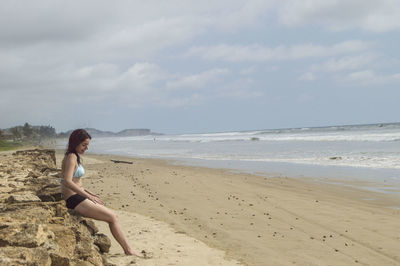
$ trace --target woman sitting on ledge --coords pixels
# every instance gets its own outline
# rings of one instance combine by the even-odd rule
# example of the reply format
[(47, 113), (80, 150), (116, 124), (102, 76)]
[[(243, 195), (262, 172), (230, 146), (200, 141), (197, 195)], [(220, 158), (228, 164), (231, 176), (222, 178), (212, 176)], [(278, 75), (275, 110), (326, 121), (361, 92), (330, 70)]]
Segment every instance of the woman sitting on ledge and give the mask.
[(84, 129), (77, 129), (72, 132), (69, 139), (68, 147), (62, 162), (62, 174), (63, 178), (62, 183), (62, 193), (65, 200), (67, 208), (76, 210), (82, 216), (99, 220), (104, 221), (108, 223), (112, 234), (123, 249), (126, 255), (134, 255), (140, 257), (138, 254), (131, 249), (123, 232), (120, 224), (115, 213), (106, 207), (104, 205), (103, 201), (95, 194), (82, 187), (82, 178), (84, 174), (84, 169), (82, 165), (80, 156), (87, 150), (91, 139), (91, 137)]

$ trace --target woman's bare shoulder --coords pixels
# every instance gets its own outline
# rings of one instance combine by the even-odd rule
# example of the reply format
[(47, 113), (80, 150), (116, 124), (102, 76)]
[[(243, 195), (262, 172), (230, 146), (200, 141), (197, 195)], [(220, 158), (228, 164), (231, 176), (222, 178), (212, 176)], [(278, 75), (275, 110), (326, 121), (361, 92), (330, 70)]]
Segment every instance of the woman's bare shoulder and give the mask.
[(70, 153), (64, 157), (64, 161), (67, 163), (72, 163), (77, 161), (77, 157), (76, 154), (72, 153)]

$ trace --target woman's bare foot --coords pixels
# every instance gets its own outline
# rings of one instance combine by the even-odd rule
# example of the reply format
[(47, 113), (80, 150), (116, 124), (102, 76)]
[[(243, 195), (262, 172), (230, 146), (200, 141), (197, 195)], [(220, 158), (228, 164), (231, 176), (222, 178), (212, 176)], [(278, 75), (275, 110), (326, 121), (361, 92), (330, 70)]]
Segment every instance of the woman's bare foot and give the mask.
[(141, 258), (145, 258), (145, 256), (141, 254), (139, 254), (136, 252), (130, 249), (125, 251), (125, 255), (131, 256), (135, 256)]
[(148, 259), (152, 257), (152, 253), (149, 253), (144, 250), (141, 251), (140, 254), (139, 254), (134, 251), (130, 249), (131, 250), (126, 251), (125, 254), (128, 255), (135, 256), (141, 258)]

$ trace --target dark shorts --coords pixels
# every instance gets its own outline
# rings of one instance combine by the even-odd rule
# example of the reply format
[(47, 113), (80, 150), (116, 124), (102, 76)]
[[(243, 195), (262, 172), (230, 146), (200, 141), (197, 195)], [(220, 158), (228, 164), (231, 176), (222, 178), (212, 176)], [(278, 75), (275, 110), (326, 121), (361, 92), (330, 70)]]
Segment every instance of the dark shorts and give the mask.
[(87, 198), (78, 194), (75, 194), (66, 199), (66, 207), (70, 209), (73, 209), (83, 201)]

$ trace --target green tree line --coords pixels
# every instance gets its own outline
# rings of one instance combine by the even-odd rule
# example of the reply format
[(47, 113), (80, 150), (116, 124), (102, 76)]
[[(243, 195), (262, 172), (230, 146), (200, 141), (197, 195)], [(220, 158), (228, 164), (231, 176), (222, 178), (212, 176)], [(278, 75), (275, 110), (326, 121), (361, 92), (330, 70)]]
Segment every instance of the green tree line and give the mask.
[(0, 129), (0, 139), (26, 140), (32, 140), (44, 138), (53, 138), (57, 136), (55, 128), (51, 127), (50, 125), (46, 126), (40, 125), (42, 126), (33, 126), (26, 122), (23, 126), (17, 126), (7, 129)]

